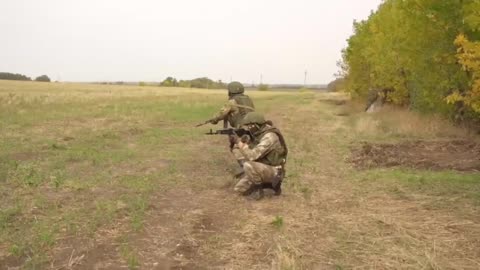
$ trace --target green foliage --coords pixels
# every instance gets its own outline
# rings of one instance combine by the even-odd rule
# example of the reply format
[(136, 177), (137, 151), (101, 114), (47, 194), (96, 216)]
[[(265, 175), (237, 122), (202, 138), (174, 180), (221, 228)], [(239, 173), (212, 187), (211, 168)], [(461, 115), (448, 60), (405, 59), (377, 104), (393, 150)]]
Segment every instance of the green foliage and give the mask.
[(178, 83), (176, 79), (172, 77), (167, 77), (165, 80), (160, 83), (160, 86), (169, 87), (173, 87), (178, 86)]
[(469, 77), (465, 69), (458, 63), (457, 54), (457, 48), (454, 42), (459, 33), (467, 33), (470, 38), (476, 41), (480, 38), (477, 31), (480, 20), (473, 10), (477, 10), (478, 2), (471, 0), (464, 1), (456, 0), (385, 0), (376, 12), (371, 14), (367, 20), (354, 23), (354, 34), (348, 39), (348, 46), (343, 52), (343, 62), (339, 64), (342, 69), (341, 74), (346, 76), (346, 91), (350, 92), (353, 97), (365, 98), (370, 89), (390, 89), (387, 100), (395, 104), (408, 106), (421, 111), (440, 112), (447, 115), (453, 115), (458, 111), (458, 107), (447, 103), (445, 98), (458, 88), (462, 92), (469, 91), (473, 78)]
[(226, 89), (226, 85), (220, 80), (217, 82), (214, 81), (206, 77), (204, 77), (200, 78), (194, 79), (190, 81), (190, 84), (192, 88), (197, 88), (216, 89)]
[(265, 84), (259, 84), (258, 89), (260, 91), (265, 91), (269, 90), (269, 85)]
[(17, 74), (5, 72), (0, 72), (0, 80), (14, 80), (27, 81), (31, 81), (31, 78), (30, 78), (26, 76), (21, 74)]
[(327, 90), (330, 92), (338, 92), (342, 90), (344, 88), (345, 84), (345, 79), (342, 77), (340, 77), (331, 82), (327, 85)]
[(279, 216), (276, 216), (272, 222), (271, 223), (274, 227), (278, 229), (282, 228), (284, 224), (283, 217)]
[(183, 80), (177, 81), (177, 79), (172, 77), (167, 77), (165, 80), (160, 83), (160, 86), (167, 87), (181, 87), (192, 88), (215, 89), (225, 89), (227, 85), (220, 80), (216, 82), (206, 77), (197, 78), (192, 80)]
[(42, 82), (49, 82), (51, 81), (49, 77), (46, 75), (40, 75), (42, 76), (37, 76), (39, 77), (35, 78), (35, 81)]

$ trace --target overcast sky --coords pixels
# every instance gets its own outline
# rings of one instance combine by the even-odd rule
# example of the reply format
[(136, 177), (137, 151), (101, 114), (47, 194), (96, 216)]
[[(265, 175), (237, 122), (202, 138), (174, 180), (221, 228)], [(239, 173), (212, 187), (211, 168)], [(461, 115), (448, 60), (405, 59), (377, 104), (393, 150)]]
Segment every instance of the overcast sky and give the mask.
[(20, 73), (33, 77), (47, 73), (53, 80), (74, 81), (159, 81), (168, 76), (173, 76), (179, 79), (190, 79), (203, 76), (227, 82), (231, 79), (249, 83), (258, 83), (262, 74), (264, 83), (303, 83), (305, 70), (307, 70), (307, 84), (328, 83), (337, 70), (336, 61), (340, 59), (340, 50), (346, 46), (346, 40), (352, 33), (352, 20), (363, 20), (380, 4), (381, 0), (341, 0), (331, 1), (309, 0), (181, 0), (170, 1), (151, 0), (0, 0), (0, 72)]

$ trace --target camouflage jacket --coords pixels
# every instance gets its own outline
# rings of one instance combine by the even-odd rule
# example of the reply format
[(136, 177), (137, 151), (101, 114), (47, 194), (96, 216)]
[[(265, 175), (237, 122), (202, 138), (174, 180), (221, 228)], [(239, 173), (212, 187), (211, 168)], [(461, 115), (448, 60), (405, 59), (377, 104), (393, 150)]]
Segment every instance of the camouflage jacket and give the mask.
[(274, 132), (267, 132), (263, 135), (262, 135), (258, 143), (250, 145), (245, 144), (241, 147), (236, 146), (247, 161), (255, 161), (267, 164), (273, 166), (282, 165), (282, 159), (285, 159), (287, 153), (286, 146), (282, 145), (281, 141), (278, 135)]
[(250, 100), (249, 102), (244, 102), (253, 105), (249, 106), (245, 104), (240, 104), (237, 102), (237, 98), (232, 98), (228, 100), (228, 101), (212, 119), (212, 123), (216, 124), (217, 123), (222, 120), (227, 120), (230, 124), (230, 126), (234, 127), (238, 127), (239, 121), (247, 112), (254, 110), (253, 104), (249, 98), (243, 94), (242, 98)]

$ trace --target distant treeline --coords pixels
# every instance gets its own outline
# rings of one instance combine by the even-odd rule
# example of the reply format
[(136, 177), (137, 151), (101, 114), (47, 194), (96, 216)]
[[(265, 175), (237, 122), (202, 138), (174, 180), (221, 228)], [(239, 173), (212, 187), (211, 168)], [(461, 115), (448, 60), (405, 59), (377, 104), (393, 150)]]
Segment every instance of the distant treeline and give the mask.
[(266, 85), (271, 89), (313, 89), (317, 90), (326, 89), (326, 85), (322, 85), (318, 84), (319, 85), (309, 84), (305, 85), (301, 84), (262, 84), (257, 85), (251, 84), (246, 84), (245, 86), (247, 87), (256, 88), (260, 89), (262, 85)]
[(162, 81), (159, 85), (165, 87), (181, 87), (194, 88), (217, 89), (225, 89), (226, 87), (226, 83), (224, 83), (220, 80), (218, 81), (214, 81), (206, 77), (203, 77), (190, 80), (178, 80), (175, 78), (171, 77), (167, 77), (166, 79)]
[[(5, 72), (0, 72), (0, 80), (10, 80), (27, 81), (31, 81), (31, 78), (21, 74), (17, 74)], [(35, 79), (35, 81), (48, 82), (50, 82), (50, 78), (46, 75), (41, 75)]]
[(480, 119), (480, 1), (476, 0), (384, 0), (377, 11), (371, 14), (367, 20), (354, 23), (354, 34), (348, 39), (348, 46), (343, 52), (342, 70), (341, 74), (345, 79), (345, 89), (355, 97), (367, 97), (370, 91), (379, 91), (387, 94), (387, 100), (392, 103), (427, 112), (439, 112), (458, 120), (467, 119)]
[(5, 72), (0, 72), (0, 79), (5, 80), (12, 80), (27, 81), (31, 81), (31, 78), (21, 74), (17, 74)]

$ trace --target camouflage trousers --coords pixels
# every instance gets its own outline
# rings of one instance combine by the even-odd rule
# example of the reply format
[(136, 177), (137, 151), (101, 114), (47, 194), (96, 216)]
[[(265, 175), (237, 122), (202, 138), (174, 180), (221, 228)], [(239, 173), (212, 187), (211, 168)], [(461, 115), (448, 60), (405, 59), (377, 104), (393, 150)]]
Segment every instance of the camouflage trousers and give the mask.
[(237, 149), (234, 149), (231, 151), (233, 155), (237, 161), (243, 161), (241, 162), (245, 161), (245, 158), (241, 152)]
[(262, 163), (250, 161), (246, 161), (243, 166), (245, 173), (243, 177), (238, 181), (233, 190), (241, 194), (242, 194), (249, 190), (253, 185), (259, 185), (265, 183), (272, 183), (276, 174), (277, 170), (275, 167), (267, 165)]

